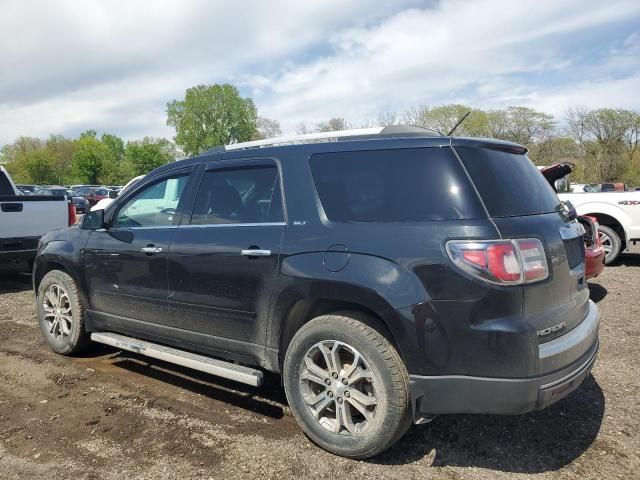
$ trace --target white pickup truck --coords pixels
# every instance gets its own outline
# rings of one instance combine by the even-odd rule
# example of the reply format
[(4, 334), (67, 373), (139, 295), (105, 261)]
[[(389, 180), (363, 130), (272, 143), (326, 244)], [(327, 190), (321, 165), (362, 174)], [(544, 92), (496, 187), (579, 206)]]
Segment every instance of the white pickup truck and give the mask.
[[(559, 198), (563, 201), (569, 201), (575, 208), (578, 215), (594, 217), (598, 220), (600, 238), (606, 252), (605, 265), (613, 262), (621, 252), (625, 250), (633, 243), (640, 240), (640, 191), (616, 191), (614, 192), (584, 192), (558, 193)], [(566, 162), (547, 167), (545, 170), (555, 169), (555, 179), (561, 179), (573, 170), (573, 164)], [(550, 174), (545, 172), (545, 176)]]
[(4, 168), (0, 166), (0, 266), (8, 265), (25, 266), (30, 270), (37, 248), (38, 241), (43, 234), (51, 230), (62, 228), (74, 224), (76, 220), (75, 207), (72, 201), (65, 196), (47, 196), (21, 195), (8, 173)]

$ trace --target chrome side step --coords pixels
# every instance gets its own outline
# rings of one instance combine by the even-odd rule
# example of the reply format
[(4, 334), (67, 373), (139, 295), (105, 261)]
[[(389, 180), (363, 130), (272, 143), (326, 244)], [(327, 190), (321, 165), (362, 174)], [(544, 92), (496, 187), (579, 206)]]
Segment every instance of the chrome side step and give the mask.
[(189, 368), (257, 387), (263, 384), (263, 372), (247, 367), (161, 345), (109, 332), (93, 332), (90, 340), (118, 348)]

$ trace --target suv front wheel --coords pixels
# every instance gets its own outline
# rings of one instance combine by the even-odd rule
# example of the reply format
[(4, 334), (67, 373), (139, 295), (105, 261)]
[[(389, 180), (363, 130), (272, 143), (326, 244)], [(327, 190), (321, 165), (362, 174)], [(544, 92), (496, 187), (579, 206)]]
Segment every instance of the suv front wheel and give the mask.
[(296, 333), (287, 350), (284, 366), (284, 380), (287, 399), (296, 419), (310, 439), (328, 451), (346, 457), (361, 459), (377, 455), (395, 443), (407, 430), (411, 422), (409, 384), (406, 368), (396, 349), (387, 338), (374, 328), (368, 316), (355, 312), (346, 312), (317, 317), (306, 324)]
[(37, 314), (40, 327), (45, 339), (53, 350), (58, 354), (68, 355), (82, 351), (89, 344), (89, 338), (84, 326), (84, 309), (75, 282), (67, 273), (57, 270), (52, 270), (45, 275), (39, 285), (37, 295)]

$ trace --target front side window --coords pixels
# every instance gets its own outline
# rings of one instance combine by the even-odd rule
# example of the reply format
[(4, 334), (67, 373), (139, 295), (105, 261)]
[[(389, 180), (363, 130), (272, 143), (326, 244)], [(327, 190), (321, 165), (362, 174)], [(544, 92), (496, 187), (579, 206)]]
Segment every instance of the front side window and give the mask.
[(189, 175), (185, 174), (173, 176), (147, 186), (125, 202), (118, 210), (114, 218), (113, 226), (138, 227), (160, 227), (173, 225), (175, 214)]
[(196, 198), (191, 223), (200, 225), (215, 224), (266, 223), (283, 221), (283, 211), (277, 170), (275, 166), (263, 166), (209, 170), (204, 173)]

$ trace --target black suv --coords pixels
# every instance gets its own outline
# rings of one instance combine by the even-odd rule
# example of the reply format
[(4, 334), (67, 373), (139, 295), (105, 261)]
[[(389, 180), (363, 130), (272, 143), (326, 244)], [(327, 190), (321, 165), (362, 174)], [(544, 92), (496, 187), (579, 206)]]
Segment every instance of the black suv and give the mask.
[(262, 383), (262, 369), (281, 373), (290, 408), (307, 435), (326, 450), (356, 459), (376, 455), (397, 441), (412, 423), (424, 423), (437, 414), (462, 412), (517, 414), (545, 407), (577, 388), (592, 369), (598, 347), (599, 314), (585, 284), (583, 232), (519, 145), (489, 140), (434, 136), (422, 131), (387, 128), (355, 137), (323, 134), (322, 138), (270, 146), (264, 141), (233, 145), (157, 168), (105, 209), (87, 214), (81, 226), (47, 233), (41, 240), (33, 273), (39, 324), (53, 350), (64, 355), (77, 352), (93, 340), (258, 386)]

